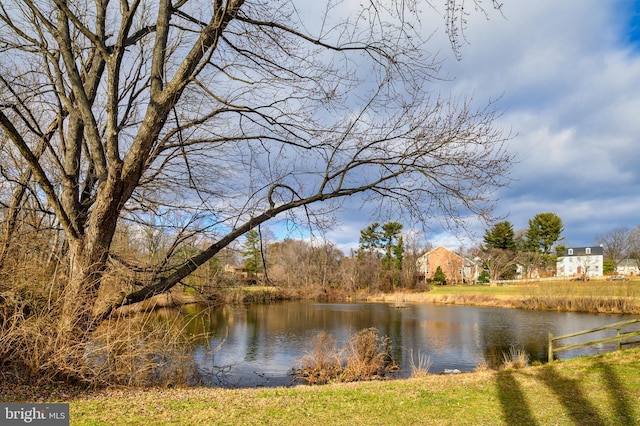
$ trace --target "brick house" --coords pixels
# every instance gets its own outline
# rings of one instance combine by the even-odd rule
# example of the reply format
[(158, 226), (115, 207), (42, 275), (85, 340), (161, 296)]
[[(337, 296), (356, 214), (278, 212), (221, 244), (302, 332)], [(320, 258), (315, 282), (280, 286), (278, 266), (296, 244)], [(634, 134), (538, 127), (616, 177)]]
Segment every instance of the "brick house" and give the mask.
[(472, 261), (463, 258), (454, 252), (447, 249), (441, 246), (439, 246), (429, 252), (421, 256), (417, 260), (417, 267), (418, 273), (421, 279), (428, 280), (432, 280), (438, 266), (440, 266), (446, 277), (447, 282), (454, 283), (461, 283), (465, 281), (471, 281), (478, 277), (473, 276), (476, 272)]

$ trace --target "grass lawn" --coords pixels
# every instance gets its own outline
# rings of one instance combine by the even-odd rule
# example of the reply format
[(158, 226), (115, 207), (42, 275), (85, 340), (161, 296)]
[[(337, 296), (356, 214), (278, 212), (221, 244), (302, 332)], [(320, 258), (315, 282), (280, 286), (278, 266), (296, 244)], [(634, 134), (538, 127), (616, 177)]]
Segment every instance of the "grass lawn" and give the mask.
[(500, 298), (510, 297), (547, 295), (566, 296), (627, 297), (640, 298), (640, 281), (636, 280), (624, 281), (609, 281), (600, 279), (581, 282), (563, 280), (549, 281), (537, 281), (496, 285), (481, 285), (435, 286), (427, 293), (434, 296), (451, 295), (488, 295)]
[[(434, 375), (406, 380), (351, 383), (309, 387), (231, 390), (204, 388), (180, 389), (141, 389), (107, 390), (72, 398), (70, 402), (71, 425), (297, 425), (549, 425), (625, 425), (640, 424), (640, 348), (515, 370), (485, 371), (455, 375)], [(5, 400), (10, 396), (1, 393)]]
[(434, 286), (428, 292), (379, 294), (368, 298), (369, 300), (393, 303), (411, 302), (508, 307), (514, 308), (588, 312), (599, 313), (617, 313), (640, 314), (640, 279), (626, 281), (591, 280), (586, 282), (564, 281), (539, 281), (493, 285), (454, 285)]

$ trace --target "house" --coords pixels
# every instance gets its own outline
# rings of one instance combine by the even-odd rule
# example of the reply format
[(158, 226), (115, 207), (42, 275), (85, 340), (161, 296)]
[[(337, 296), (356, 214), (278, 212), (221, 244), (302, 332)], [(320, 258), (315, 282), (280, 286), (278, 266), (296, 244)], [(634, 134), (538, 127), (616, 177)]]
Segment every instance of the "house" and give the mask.
[(618, 262), (616, 266), (616, 273), (623, 275), (640, 275), (640, 266), (637, 259), (633, 259), (627, 258), (629, 259), (624, 259)]
[(516, 263), (515, 279), (521, 280), (532, 279), (538, 279), (541, 277), (541, 273), (540, 269), (536, 266), (529, 265), (525, 266), (524, 264), (520, 263)]
[(473, 283), (477, 282), (479, 274), (482, 272), (482, 260), (478, 257), (473, 259), (463, 258), (463, 282), (469, 283)]
[(417, 260), (417, 269), (419, 274), (422, 279), (429, 280), (433, 279), (435, 273), (439, 265), (446, 277), (447, 282), (454, 283), (468, 282), (476, 280), (479, 272), (477, 264), (473, 261), (462, 257), (452, 251), (440, 246), (421, 256)]
[(223, 272), (229, 275), (243, 277), (241, 278), (246, 278), (248, 274), (247, 273), (245, 269), (244, 265), (229, 264), (225, 264), (223, 268)]
[(556, 271), (558, 277), (573, 277), (586, 276), (591, 277), (603, 275), (604, 250), (600, 245), (593, 247), (582, 247), (566, 248), (562, 254), (557, 258)]

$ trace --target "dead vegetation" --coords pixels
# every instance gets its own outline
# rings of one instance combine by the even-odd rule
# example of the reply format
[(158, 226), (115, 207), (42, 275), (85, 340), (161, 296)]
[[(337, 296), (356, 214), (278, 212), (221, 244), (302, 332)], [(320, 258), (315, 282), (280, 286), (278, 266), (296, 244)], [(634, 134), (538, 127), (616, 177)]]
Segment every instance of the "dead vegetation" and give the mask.
[(294, 377), (309, 384), (324, 384), (332, 382), (350, 382), (376, 379), (384, 377), (387, 373), (397, 370), (398, 366), (391, 356), (391, 341), (389, 337), (380, 337), (377, 328), (369, 328), (361, 330), (350, 338), (346, 348), (338, 348), (334, 339), (329, 333), (321, 332), (312, 340), (310, 349), (307, 353), (299, 362), (299, 366), (293, 372)]
[(0, 295), (0, 381), (5, 385), (33, 384), (48, 385), (62, 381), (92, 388), (110, 385), (143, 386), (199, 384), (203, 378), (194, 358), (194, 342), (208, 336), (190, 333), (188, 324), (177, 318), (163, 318), (155, 313), (142, 312), (128, 315), (115, 315), (96, 328), (88, 339), (83, 336), (68, 336), (60, 332), (61, 312), (58, 292), (54, 286), (40, 292), (36, 291), (37, 286), (31, 285), (3, 291)]

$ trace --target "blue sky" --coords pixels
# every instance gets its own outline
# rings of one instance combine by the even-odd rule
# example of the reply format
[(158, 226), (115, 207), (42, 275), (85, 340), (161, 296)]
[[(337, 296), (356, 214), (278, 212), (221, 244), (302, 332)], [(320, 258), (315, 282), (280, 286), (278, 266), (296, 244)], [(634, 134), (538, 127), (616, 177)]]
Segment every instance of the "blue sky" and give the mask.
[[(512, 171), (513, 184), (498, 193), (496, 214), (512, 222), (516, 230), (526, 228), (529, 219), (542, 212), (554, 212), (563, 219), (565, 244), (576, 246), (596, 244), (598, 235), (619, 227), (633, 228), (640, 225), (640, 1), (564, 0), (512, 0), (504, 2), (502, 14), (495, 11), (470, 16), (460, 62), (454, 58), (444, 32), (442, 17), (435, 16), (432, 10), (425, 10), (425, 26), (437, 31), (432, 38), (433, 51), (439, 51), (444, 61), (442, 71), (450, 79), (434, 84), (433, 90), (445, 94), (472, 96), (479, 105), (498, 98), (497, 107), (503, 113), (497, 124), (515, 135), (507, 147), (518, 159)], [(341, 224), (325, 235), (344, 249), (357, 246), (360, 231), (376, 218), (359, 206), (353, 205), (340, 213)], [(486, 226), (471, 219), (469, 232), (453, 234), (444, 231), (434, 222), (432, 231), (422, 237), (433, 244), (456, 248), (480, 242)], [(278, 236), (285, 235), (276, 228)]]

